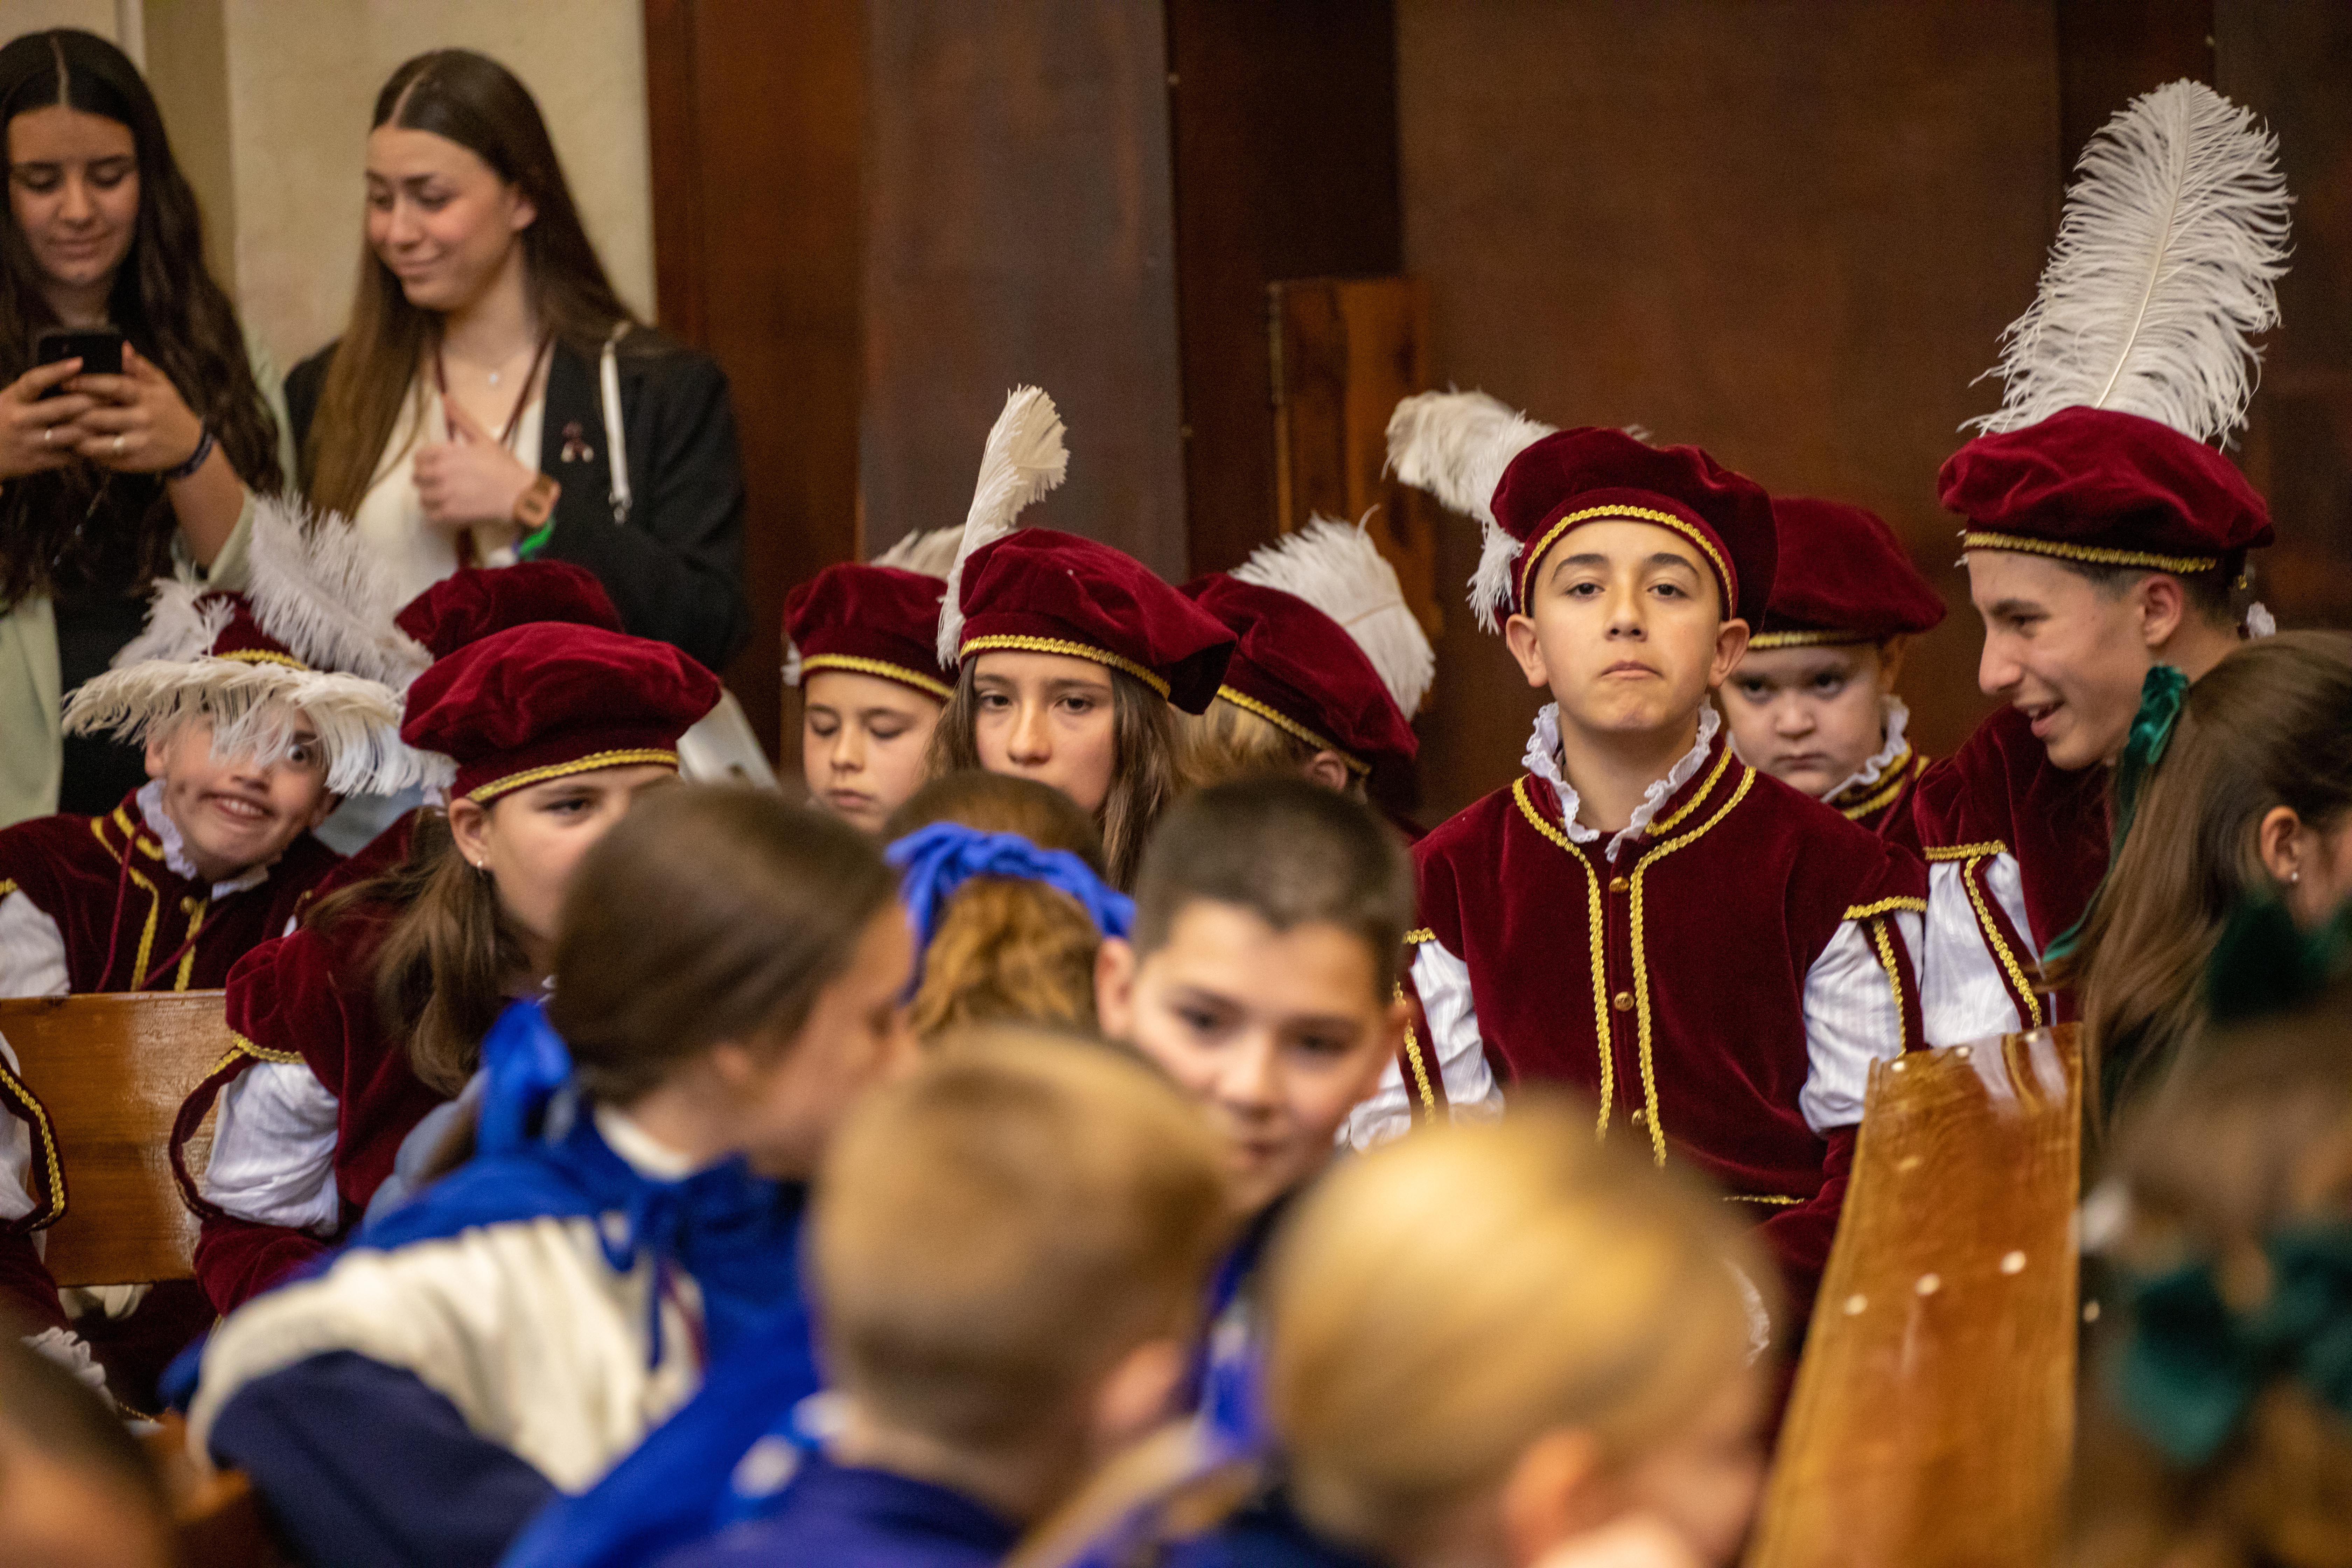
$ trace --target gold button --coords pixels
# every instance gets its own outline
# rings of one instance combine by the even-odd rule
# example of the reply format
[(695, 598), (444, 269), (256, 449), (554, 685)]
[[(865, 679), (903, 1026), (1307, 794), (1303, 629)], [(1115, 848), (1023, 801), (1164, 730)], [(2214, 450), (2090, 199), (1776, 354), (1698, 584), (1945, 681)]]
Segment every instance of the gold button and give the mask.
[(1630, 879), (1623, 875), (1612, 877), (1609, 885), (1612, 893), (1623, 894), (1630, 890)]
[(1631, 1122), (1637, 1127), (1645, 1123), (1646, 1119), (1644, 1108), (1635, 1108), (1631, 1114)]
[(1634, 996), (1629, 992), (1620, 992), (1613, 996), (1612, 1005), (1620, 1012), (1631, 1011), (1634, 1005)]

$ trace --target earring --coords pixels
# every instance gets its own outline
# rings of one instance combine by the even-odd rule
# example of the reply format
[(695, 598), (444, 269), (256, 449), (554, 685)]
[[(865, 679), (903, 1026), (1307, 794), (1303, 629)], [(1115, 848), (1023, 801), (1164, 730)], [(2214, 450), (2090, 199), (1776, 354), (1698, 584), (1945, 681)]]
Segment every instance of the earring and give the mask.
[(2300, 872), (2299, 868), (2291, 872), (2288, 879), (2291, 885), (2299, 884), (2300, 880)]

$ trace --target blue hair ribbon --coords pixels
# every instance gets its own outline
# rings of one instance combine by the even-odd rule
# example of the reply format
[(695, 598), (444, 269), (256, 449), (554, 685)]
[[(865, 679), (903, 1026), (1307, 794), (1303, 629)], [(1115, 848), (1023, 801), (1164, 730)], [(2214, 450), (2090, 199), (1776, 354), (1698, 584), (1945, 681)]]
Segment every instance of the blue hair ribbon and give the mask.
[(888, 846), (885, 858), (901, 873), (901, 897), (915, 927), (919, 947), (927, 948), (936, 931), (945, 902), (968, 881), (982, 876), (1037, 881), (1064, 893), (1076, 901), (1105, 937), (1126, 937), (1135, 918), (1133, 901), (1104, 882), (1080, 857), (1068, 851), (1043, 849), (1017, 834), (987, 832), (952, 821), (932, 823)]

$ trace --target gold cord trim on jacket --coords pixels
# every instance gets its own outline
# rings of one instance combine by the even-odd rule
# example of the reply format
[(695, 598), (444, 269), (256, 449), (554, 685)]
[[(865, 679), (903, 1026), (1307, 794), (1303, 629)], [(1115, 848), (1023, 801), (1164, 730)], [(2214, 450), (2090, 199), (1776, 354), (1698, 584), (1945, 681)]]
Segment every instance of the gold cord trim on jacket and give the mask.
[(1583, 874), (1587, 895), (1590, 973), (1601, 1078), (1596, 1136), (1605, 1140), (1613, 1103), (1613, 1043), (1607, 999), (1603, 918), (1598, 880), (1587, 861), (1562, 831), (1536, 809), (1528, 792), (1528, 778), (1524, 774), (1513, 784), (1513, 795), (1523, 816), (1538, 833), (1565, 851)]

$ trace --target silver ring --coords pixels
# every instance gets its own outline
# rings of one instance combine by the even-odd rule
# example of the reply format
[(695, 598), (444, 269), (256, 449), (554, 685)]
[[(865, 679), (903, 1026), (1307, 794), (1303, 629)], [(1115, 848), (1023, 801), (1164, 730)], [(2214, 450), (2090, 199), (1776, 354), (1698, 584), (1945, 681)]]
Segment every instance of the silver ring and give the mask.
[(118, 434), (113, 440), (111, 451), (114, 456), (119, 457), (125, 451), (127, 437), (122, 434)]

